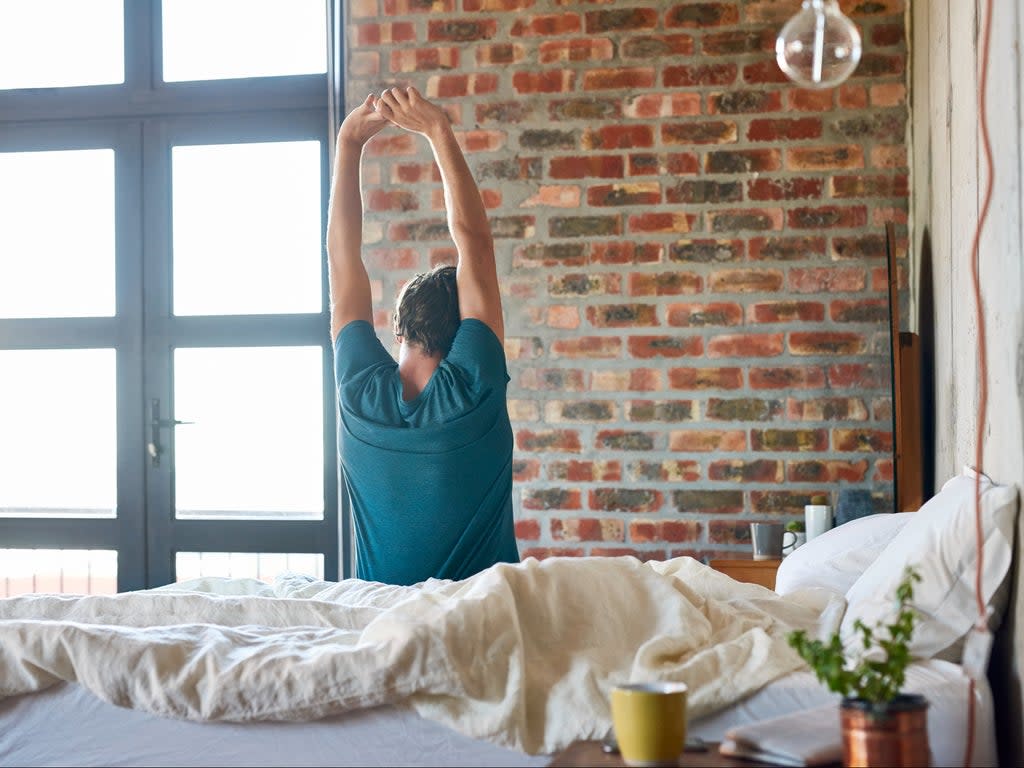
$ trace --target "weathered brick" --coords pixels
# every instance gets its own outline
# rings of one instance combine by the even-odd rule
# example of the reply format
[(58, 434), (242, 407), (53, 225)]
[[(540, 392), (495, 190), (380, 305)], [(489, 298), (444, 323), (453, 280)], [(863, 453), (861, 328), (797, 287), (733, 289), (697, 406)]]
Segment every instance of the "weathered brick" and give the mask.
[(825, 237), (756, 237), (749, 240), (750, 259), (756, 261), (782, 261), (815, 260), (823, 259), (825, 255)]
[(557, 488), (547, 489), (527, 488), (522, 491), (521, 502), (524, 509), (533, 510), (577, 510), (582, 509), (582, 502), (581, 495), (579, 490)]
[(772, 357), (782, 354), (784, 341), (783, 334), (733, 334), (713, 337), (709, 341), (707, 347), (707, 355), (712, 358), (727, 357)]
[(657, 26), (658, 14), (654, 8), (622, 8), (608, 10), (590, 11), (585, 14), (585, 28), (588, 34), (611, 32), (619, 32), (627, 30), (652, 29)]
[(671, 145), (690, 145), (734, 143), (737, 139), (738, 131), (736, 123), (732, 121), (702, 121), (704, 122), (666, 123), (661, 125), (661, 137), (664, 144)]
[(732, 326), (741, 324), (743, 320), (743, 309), (739, 304), (728, 302), (715, 302), (706, 304), (694, 303), (684, 303), (670, 304), (667, 309), (667, 321), (669, 325), (681, 327)]
[(761, 208), (746, 210), (729, 210), (711, 211), (707, 213), (708, 229), (713, 232), (733, 234), (737, 232), (752, 231), (781, 230), (783, 226), (783, 212), (776, 208), (769, 209)]
[(427, 39), (432, 42), (444, 41), (457, 42), (466, 42), (490, 39), (494, 37), (497, 31), (497, 19), (455, 19), (453, 20), (432, 20), (428, 22), (428, 29)]
[(644, 359), (655, 357), (668, 358), (691, 357), (699, 357), (703, 354), (704, 346), (703, 339), (698, 336), (685, 337), (673, 336), (631, 336), (628, 340), (628, 347), (629, 353), (632, 357)]
[(687, 390), (729, 390), (742, 388), (743, 382), (743, 377), (741, 368), (689, 368), (678, 367), (669, 369), (669, 382), (672, 389)]
[(592, 246), (591, 260), (595, 264), (644, 264), (657, 263), (661, 261), (662, 247), (659, 243), (610, 242), (594, 242)]
[[(848, 237), (833, 237), (831, 253), (835, 260), (847, 259), (866, 260), (871, 259), (881, 260), (886, 258), (885, 239), (879, 234), (866, 234)], [(897, 246), (905, 249), (905, 243), (901, 246), (898, 241)]]
[(599, 461), (585, 460), (570, 460), (566, 461), (552, 461), (548, 467), (548, 477), (553, 480), (559, 480), (571, 482), (619, 482), (622, 478), (622, 463), (617, 460), (605, 460)]
[(574, 430), (565, 430), (552, 429), (539, 431), (519, 430), (516, 434), (516, 445), (518, 450), (536, 452), (546, 451), (579, 453), (581, 449), (578, 432)]
[(416, 38), (414, 26), (411, 22), (382, 22), (369, 24), (357, 24), (350, 27), (350, 37), (355, 47), (377, 46), (382, 44), (387, 45), (398, 43), (413, 42)]
[(749, 374), (751, 389), (759, 390), (770, 389), (817, 389), (825, 387), (825, 373), (820, 367), (812, 366), (790, 366), (769, 368), (755, 367), (750, 369)]
[[(741, 183), (737, 181), (725, 181), (699, 180), (689, 181), (683, 180), (668, 188), (665, 197), (667, 202), (675, 204), (693, 204), (739, 202), (743, 197), (743, 191)], [(660, 202), (660, 198), (648, 202), (655, 203)]]
[(519, 141), (520, 146), (527, 149), (576, 149), (578, 144), (576, 132), (572, 130), (540, 129), (527, 129), (520, 134)]
[(595, 440), (595, 447), (599, 450), (646, 451), (654, 450), (655, 445), (654, 433), (638, 431), (616, 430), (604, 430), (597, 433)]
[(669, 247), (669, 260), (675, 262), (709, 263), (730, 262), (742, 260), (744, 252), (744, 240), (711, 239), (678, 240)]
[(804, 322), (820, 322), (824, 320), (824, 305), (820, 302), (786, 300), (758, 302), (749, 306), (747, 310), (748, 321), (755, 323)]
[(783, 462), (775, 460), (762, 459), (750, 461), (735, 459), (733, 460), (719, 460), (711, 462), (708, 469), (708, 479), (718, 481), (748, 483), (781, 483), (783, 479)]
[(710, 94), (708, 98), (709, 104), (709, 114), (748, 114), (753, 113), (760, 114), (782, 110), (782, 97), (779, 91), (733, 89), (726, 92)]
[(893, 450), (893, 436), (891, 431), (863, 428), (855, 429), (835, 429), (832, 436), (833, 440), (833, 446), (836, 451), (849, 452), (866, 452), (887, 453)]
[(433, 48), (393, 50), (390, 55), (390, 71), (394, 73), (420, 72), (441, 69), (451, 70), (459, 68), (459, 50), (449, 47), (435, 47)]
[(513, 24), (509, 34), (515, 37), (558, 36), (576, 33), (582, 31), (582, 21), (579, 15), (575, 13), (561, 13), (559, 14), (545, 14), (532, 16), (518, 17)]
[(874, 389), (890, 386), (890, 370), (887, 364), (867, 363), (843, 363), (832, 365), (828, 368), (828, 385), (833, 388)]
[(620, 54), (625, 59), (636, 58), (650, 60), (668, 56), (688, 56), (694, 53), (694, 40), (691, 35), (683, 34), (668, 34), (666, 35), (649, 35), (627, 38), (621, 43)]
[(617, 235), (621, 234), (621, 220), (619, 216), (576, 216), (572, 217), (552, 217), (549, 221), (549, 236), (554, 237), (584, 237)]
[[(534, 558), (538, 560), (542, 560), (553, 557), (581, 557), (585, 554), (583, 548), (557, 547), (532, 547), (521, 551), (521, 559), (524, 561), (530, 558)], [(485, 2), (494, 2), (494, 0), (482, 0)], [(471, 0), (463, 0), (468, 3)]]
[(864, 167), (864, 152), (862, 147), (857, 145), (841, 145), (839, 146), (792, 147), (786, 149), (786, 159), (785, 166), (786, 170), (799, 171), (827, 171), (851, 169)]
[(454, 98), (482, 94), (492, 93), (497, 90), (498, 84), (497, 75), (490, 73), (456, 74), (433, 75), (427, 79), (425, 94), (428, 98)]
[(677, 452), (708, 452), (743, 451), (747, 449), (747, 442), (746, 431), (740, 430), (692, 429), (694, 430), (673, 430), (669, 436), (670, 450)]
[(729, 85), (735, 82), (739, 72), (737, 64), (731, 63), (717, 63), (670, 66), (664, 68), (662, 78), (663, 86), (667, 88), (688, 88), (706, 86), (718, 86)]
[(386, 17), (416, 13), (450, 13), (454, 11), (455, 0), (383, 0), (383, 13)]
[(524, 60), (526, 56), (526, 47), (518, 43), (496, 43), (487, 45), (481, 45), (476, 48), (476, 63), (481, 66), (504, 66), (517, 63)]
[(642, 273), (634, 272), (629, 275), (629, 284), (628, 291), (631, 296), (676, 295), (685, 294), (690, 295), (702, 292), (703, 288), (703, 280), (701, 276), (694, 273), (682, 272)]
[(625, 537), (625, 524), (623, 520), (612, 518), (575, 518), (571, 519), (551, 519), (551, 530), (552, 538), (557, 541), (623, 541)]
[(863, 291), (866, 285), (866, 276), (863, 269), (853, 267), (827, 268), (794, 268), (789, 271), (789, 290), (795, 293), (814, 293), (825, 292), (834, 293)]
[(512, 467), (513, 481), (517, 483), (525, 483), (537, 479), (540, 475), (540, 461), (536, 459), (525, 459), (515, 458), (512, 463)]
[(515, 398), (507, 398), (507, 409), (510, 421), (514, 423), (519, 422), (535, 422), (540, 420), (540, 410), (537, 402), (532, 400), (526, 400)]
[(650, 512), (659, 509), (663, 503), (663, 496), (660, 491), (644, 489), (622, 488), (598, 488), (589, 491), (588, 502), (590, 509), (610, 512), (617, 511), (636, 513)]
[(842, 175), (832, 176), (829, 180), (830, 195), (835, 198), (882, 197), (895, 197), (906, 198), (909, 194), (909, 176), (905, 174), (888, 174), (884, 175)]
[(615, 304), (609, 305), (590, 306), (586, 307), (586, 316), (591, 325), (601, 328), (655, 326), (660, 324), (658, 319), (656, 306), (647, 304)]
[(673, 520), (663, 521), (646, 520), (642, 521), (631, 521), (629, 527), (629, 540), (638, 543), (657, 542), (680, 542), (697, 541), (701, 533), (701, 523), (691, 520)]
[(655, 83), (655, 72), (653, 68), (632, 67), (632, 68), (600, 69), (591, 69), (584, 72), (583, 82), (584, 90), (588, 91), (597, 90), (615, 90), (645, 88), (652, 88)]
[[(775, 36), (769, 28), (753, 30), (732, 30), (721, 32), (704, 33), (701, 37), (701, 51), (706, 56), (732, 56), (773, 51), (775, 43)], [(771, 64), (778, 69), (773, 57)]]
[(613, 392), (617, 393), (635, 391), (659, 391), (665, 388), (662, 382), (662, 371), (654, 368), (634, 368), (630, 369), (600, 370), (592, 371), (591, 390), (595, 392)]
[(654, 560), (665, 560), (665, 549), (643, 550), (624, 547), (592, 547), (590, 554), (595, 557), (632, 557), (638, 559), (643, 562)]
[(747, 194), (749, 199), (753, 201), (765, 201), (807, 199), (820, 199), (823, 195), (824, 183), (823, 179), (797, 178), (778, 179), (764, 178), (747, 181)]
[(794, 332), (789, 335), (789, 348), (792, 355), (842, 355), (863, 354), (867, 348), (867, 343), (863, 335), (858, 333), (845, 332), (812, 331), (814, 332)]
[(894, 478), (894, 462), (890, 459), (880, 459), (875, 462), (875, 471), (872, 476), (873, 482), (892, 482)]
[(616, 336), (578, 336), (573, 338), (561, 338), (553, 340), (551, 344), (551, 358), (567, 357), (574, 358), (613, 358), (619, 356), (622, 344), (621, 339)]
[(555, 276), (551, 275), (548, 279), (548, 290), (551, 295), (558, 296), (583, 296), (616, 294), (621, 292), (621, 275), (614, 273), (607, 273), (587, 274), (573, 273)]
[(708, 287), (711, 292), (722, 293), (774, 292), (780, 290), (784, 281), (784, 276), (781, 270), (752, 269), (732, 269), (730, 270), (717, 270), (710, 275), (708, 282)]
[(688, 213), (647, 213), (628, 216), (628, 228), (631, 233), (638, 233), (665, 232), (688, 233), (693, 229), (696, 219), (696, 214)]
[(854, 462), (835, 460), (800, 460), (787, 462), (787, 481), (792, 482), (801, 482), (830, 483), (845, 482), (856, 483), (865, 480), (868, 464), (866, 459)]
[(824, 429), (780, 429), (752, 429), (750, 434), (752, 450), (757, 451), (799, 452), (827, 450), (829, 445), (829, 432)]
[(810, 504), (812, 499), (813, 491), (751, 491), (751, 507), (754, 512), (775, 515), (803, 515), (805, 505)]
[(805, 400), (790, 398), (787, 403), (787, 417), (792, 420), (799, 421), (847, 421), (851, 420), (862, 421), (868, 419), (868, 410), (863, 400), (859, 398), (851, 398), (832, 397)]
[(831, 206), (824, 206), (817, 208), (802, 208), (787, 211), (787, 225), (793, 229), (854, 228), (866, 226), (867, 222), (867, 206), (851, 206), (847, 207)]
[(887, 322), (889, 318), (889, 309), (888, 300), (882, 299), (860, 299), (856, 300), (837, 300), (830, 303), (830, 318), (835, 322)]
[(597, 207), (643, 205), (658, 205), (662, 199), (660, 183), (654, 182), (643, 182), (641, 183), (600, 185), (591, 187), (587, 190), (587, 201), (589, 205)]
[(694, 4), (678, 5), (668, 10), (665, 20), (665, 25), (670, 28), (677, 27), (684, 27), (700, 29), (708, 27), (733, 25), (739, 22), (739, 12), (737, 6), (733, 3), (717, 2), (704, 2)]
[(610, 40), (606, 38), (557, 40), (542, 42), (539, 48), (539, 59), (541, 63), (554, 63), (570, 61), (577, 62), (587, 62), (607, 60), (614, 58), (614, 46)]
[(552, 101), (549, 106), (549, 116), (555, 120), (595, 120), (616, 119), (622, 115), (622, 106), (619, 100), (590, 97)]
[(560, 208), (579, 208), (582, 197), (581, 187), (574, 185), (542, 185), (535, 194), (522, 202), (520, 207), (534, 207), (538, 206)]
[(545, 244), (536, 243), (519, 247), (514, 252), (513, 265), (517, 267), (542, 266), (546, 267), (557, 266), (582, 266), (587, 262), (586, 245), (582, 243), (553, 243)]
[(781, 400), (766, 400), (755, 398), (737, 398), (733, 399), (709, 398), (705, 407), (705, 416), (708, 420), (727, 421), (769, 421), (775, 419), (783, 410)]
[(606, 178), (622, 178), (624, 174), (624, 159), (618, 155), (589, 155), (583, 156), (552, 157), (550, 161), (549, 172), (551, 179), (576, 179), (589, 177)]
[(737, 490), (677, 490), (672, 493), (672, 503), (680, 513), (689, 514), (737, 514), (743, 512), (744, 506), (743, 491)]
[(617, 408), (615, 403), (611, 401), (574, 400), (570, 401), (551, 401), (545, 404), (545, 422), (550, 423), (577, 422), (606, 422), (615, 419), (617, 415)]
[(676, 400), (668, 401), (634, 400), (626, 403), (625, 412), (627, 420), (633, 422), (671, 422), (690, 421), (698, 417), (695, 403), (690, 400)]
[(632, 480), (643, 481), (686, 482), (694, 482), (700, 480), (700, 466), (698, 462), (691, 460), (664, 460), (662, 461), (638, 461), (630, 462), (628, 469), (628, 475)]

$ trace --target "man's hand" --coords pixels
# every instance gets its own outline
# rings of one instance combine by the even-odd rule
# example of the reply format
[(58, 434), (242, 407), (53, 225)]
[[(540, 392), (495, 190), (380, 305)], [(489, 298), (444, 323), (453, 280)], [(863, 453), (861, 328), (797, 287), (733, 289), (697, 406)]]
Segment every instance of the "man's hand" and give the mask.
[(388, 121), (375, 109), (377, 101), (373, 94), (369, 94), (363, 103), (347, 115), (340, 128), (338, 136), (339, 143), (350, 144), (361, 148), (367, 141), (388, 125)]
[(393, 88), (384, 91), (376, 102), (377, 112), (389, 121), (401, 128), (430, 138), (437, 130), (448, 126), (448, 119), (442, 109), (426, 99), (413, 86), (405, 89)]

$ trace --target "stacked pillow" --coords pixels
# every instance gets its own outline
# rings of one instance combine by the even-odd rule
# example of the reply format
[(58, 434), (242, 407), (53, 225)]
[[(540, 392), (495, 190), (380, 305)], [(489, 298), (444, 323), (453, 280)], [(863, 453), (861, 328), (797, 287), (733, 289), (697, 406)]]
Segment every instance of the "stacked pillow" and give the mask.
[[(915, 658), (943, 658), (959, 663), (963, 639), (978, 617), (974, 591), (976, 560), (974, 501), (976, 474), (968, 467), (962, 474), (948, 481), (937, 494), (914, 513), (884, 514), (858, 519), (815, 538), (783, 560), (777, 575), (777, 590), (781, 595), (805, 586), (825, 587), (845, 594), (848, 604), (839, 633), (848, 649), (860, 646), (860, 635), (853, 630), (858, 619), (870, 627), (895, 617), (895, 592), (907, 566), (915, 566), (923, 580), (915, 585), (914, 604), (920, 615), (909, 649)], [(1017, 502), (1017, 488), (998, 485), (981, 475), (981, 500), (984, 564), (981, 593), (989, 613), (989, 627), (996, 629), (1006, 609)]]

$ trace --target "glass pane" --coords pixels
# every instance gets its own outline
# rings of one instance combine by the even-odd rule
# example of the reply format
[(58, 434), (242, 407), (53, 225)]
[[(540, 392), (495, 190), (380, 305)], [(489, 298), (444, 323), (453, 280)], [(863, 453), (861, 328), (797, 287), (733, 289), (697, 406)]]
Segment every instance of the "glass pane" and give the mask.
[(123, 0), (4, 0), (0, 5), (0, 89), (60, 87), (124, 83), (124, 53)]
[(0, 549), (0, 597), (9, 597), (29, 593), (111, 594), (117, 593), (117, 551), (100, 550), (12, 549)]
[(176, 349), (174, 363), (175, 418), (196, 423), (175, 428), (175, 496), (177, 517), (322, 519), (324, 504), (323, 402), (322, 351), (320, 347)]
[(176, 582), (203, 577), (253, 578), (271, 583), (278, 574), (289, 571), (312, 576), (319, 580), (323, 580), (324, 558), (323, 554), (295, 553), (225, 553), (203, 552), (178, 552), (176, 556)]
[(113, 349), (88, 349), (84, 350), (24, 350), (0, 351), (0, 460), (0, 512), (1, 516), (60, 517), (114, 517), (117, 491), (116, 388), (116, 357)]
[(321, 73), (326, 72), (326, 10), (323, 0), (162, 0), (163, 37), (163, 74), (166, 82)]
[(3, 223), (0, 227), (0, 318), (112, 316), (115, 312), (115, 239), (114, 150), (108, 149), (0, 153), (0, 209)]
[(172, 154), (173, 191), (174, 311), (177, 315), (261, 314), (319, 312), (321, 308), (321, 174), (319, 141), (173, 147)]

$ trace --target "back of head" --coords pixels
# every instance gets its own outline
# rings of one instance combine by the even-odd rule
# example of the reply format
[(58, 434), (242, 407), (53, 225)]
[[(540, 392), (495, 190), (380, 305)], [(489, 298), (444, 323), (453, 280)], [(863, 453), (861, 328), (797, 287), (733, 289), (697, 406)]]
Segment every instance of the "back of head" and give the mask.
[(455, 266), (439, 266), (428, 272), (419, 274), (406, 284), (399, 296), (396, 309), (394, 327), (395, 334), (409, 344), (417, 346), (425, 355), (446, 355), (450, 349), (461, 320), (459, 309)]

